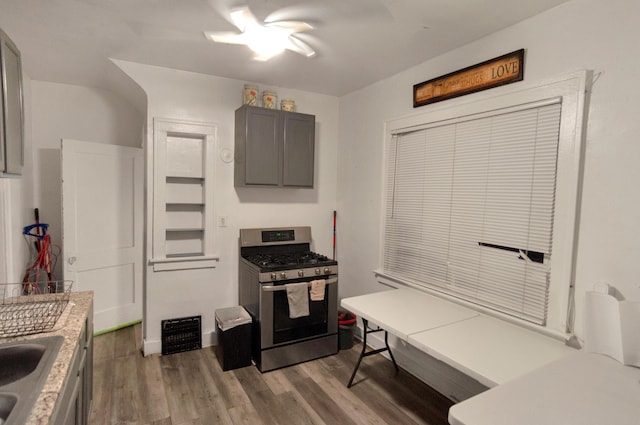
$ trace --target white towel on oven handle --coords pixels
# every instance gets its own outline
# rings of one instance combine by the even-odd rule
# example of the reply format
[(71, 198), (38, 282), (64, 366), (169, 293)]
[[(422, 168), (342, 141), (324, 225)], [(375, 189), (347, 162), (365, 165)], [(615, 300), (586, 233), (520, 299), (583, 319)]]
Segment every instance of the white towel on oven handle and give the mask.
[(293, 319), (301, 317), (309, 316), (309, 287), (307, 282), (287, 284), (285, 286), (287, 294), (289, 309), (289, 317)]
[(325, 290), (326, 282), (323, 278), (318, 280), (314, 280), (310, 282), (311, 287), (310, 292), (310, 297), (311, 301), (323, 301), (325, 296)]

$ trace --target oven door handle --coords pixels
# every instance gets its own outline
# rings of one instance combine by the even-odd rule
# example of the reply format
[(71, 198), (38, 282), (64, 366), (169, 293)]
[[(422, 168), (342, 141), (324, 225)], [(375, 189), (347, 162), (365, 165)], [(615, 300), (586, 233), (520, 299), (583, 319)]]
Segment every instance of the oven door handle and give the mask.
[[(260, 288), (264, 291), (268, 292), (285, 291), (286, 289), (286, 285), (264, 285)], [(326, 279), (325, 284), (334, 284), (338, 282), (338, 278), (333, 278), (329, 279)], [(309, 288), (311, 286), (311, 282), (309, 282), (308, 284)]]

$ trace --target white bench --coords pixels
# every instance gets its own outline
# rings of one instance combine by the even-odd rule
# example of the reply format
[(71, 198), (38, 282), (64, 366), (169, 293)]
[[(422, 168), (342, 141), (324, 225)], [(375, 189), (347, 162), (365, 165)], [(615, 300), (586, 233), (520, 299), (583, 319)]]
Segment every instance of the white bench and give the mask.
[[(483, 314), (471, 309), (411, 288), (399, 288), (391, 290), (342, 299), (341, 306), (361, 317), (364, 327), (363, 350), (349, 382), (350, 387), (364, 356), (389, 349), (394, 366), (395, 361), (387, 343), (387, 332), (471, 377), (488, 387), (494, 387), (577, 351), (560, 341), (531, 330)], [(385, 347), (365, 354), (369, 321), (385, 332)]]

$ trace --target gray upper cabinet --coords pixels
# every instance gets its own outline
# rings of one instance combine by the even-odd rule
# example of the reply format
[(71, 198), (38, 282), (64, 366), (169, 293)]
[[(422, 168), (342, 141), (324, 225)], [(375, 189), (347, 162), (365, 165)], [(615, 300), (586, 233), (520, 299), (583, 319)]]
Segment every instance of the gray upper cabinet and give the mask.
[(312, 188), (314, 173), (315, 117), (311, 115), (250, 106), (244, 105), (235, 112), (235, 187), (289, 187)]
[(21, 57), (19, 51), (16, 46), (4, 32), (0, 30), (0, 136), (0, 175), (20, 175), (24, 164), (23, 155), (23, 103)]

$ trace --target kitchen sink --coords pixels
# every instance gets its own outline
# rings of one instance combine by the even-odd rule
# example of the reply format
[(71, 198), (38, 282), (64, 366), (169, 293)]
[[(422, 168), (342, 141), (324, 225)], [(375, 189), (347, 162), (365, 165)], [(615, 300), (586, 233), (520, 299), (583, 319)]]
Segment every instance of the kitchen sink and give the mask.
[(0, 346), (0, 363), (3, 367), (0, 371), (0, 387), (18, 380), (28, 375), (34, 371), (41, 360), (46, 348), (44, 345), (40, 344), (22, 344), (5, 347)]
[(0, 397), (0, 425), (22, 424), (26, 421), (42, 389), (64, 339), (61, 335), (45, 337), (15, 342), (0, 344)]
[(0, 394), (0, 424), (4, 424), (6, 421), (9, 415), (12, 411), (17, 402), (17, 397), (13, 394)]

